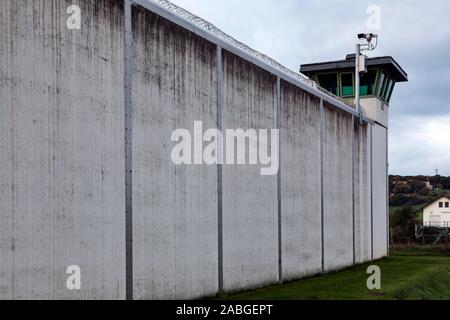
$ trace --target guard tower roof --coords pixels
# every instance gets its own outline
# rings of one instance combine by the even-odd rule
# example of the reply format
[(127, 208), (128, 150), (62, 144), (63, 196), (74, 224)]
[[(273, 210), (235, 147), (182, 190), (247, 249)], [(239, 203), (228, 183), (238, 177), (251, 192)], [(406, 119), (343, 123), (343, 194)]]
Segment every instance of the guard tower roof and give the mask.
[[(307, 75), (313, 73), (324, 71), (335, 70), (350, 69), (355, 67), (355, 54), (348, 54), (345, 60), (339, 60), (326, 62), (307, 64), (301, 65), (300, 72)], [(367, 67), (383, 67), (389, 74), (392, 79), (396, 82), (404, 82), (408, 81), (408, 75), (400, 66), (391, 56), (385, 56), (381, 57), (366, 58)]]

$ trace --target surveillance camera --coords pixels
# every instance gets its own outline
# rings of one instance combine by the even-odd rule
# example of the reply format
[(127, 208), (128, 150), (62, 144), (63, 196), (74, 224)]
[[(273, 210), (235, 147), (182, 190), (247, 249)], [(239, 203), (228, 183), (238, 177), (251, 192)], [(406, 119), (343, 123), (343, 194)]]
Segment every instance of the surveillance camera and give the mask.
[(359, 34), (358, 35), (358, 39), (364, 39), (368, 42), (370, 43), (373, 39), (377, 37), (378, 36), (372, 33), (361, 33)]

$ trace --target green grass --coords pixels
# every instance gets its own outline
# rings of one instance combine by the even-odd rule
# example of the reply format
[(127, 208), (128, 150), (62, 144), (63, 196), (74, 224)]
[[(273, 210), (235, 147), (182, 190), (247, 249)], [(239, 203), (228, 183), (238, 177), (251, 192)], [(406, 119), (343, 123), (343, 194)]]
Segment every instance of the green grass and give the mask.
[[(351, 300), (404, 299), (408, 300), (427, 299), (450, 299), (450, 252), (443, 249), (437, 249), (425, 248), (421, 249), (409, 248), (391, 252), (390, 257), (370, 263), (356, 266), (337, 272), (309, 278), (281, 285), (277, 285), (246, 292), (219, 296), (218, 299), (245, 300), (272, 299), (300, 300), (305, 299), (310, 300), (317, 299), (330, 300), (328, 299)], [(381, 268), (381, 274), (382, 290), (369, 291), (366, 286), (366, 282), (369, 275), (366, 274), (367, 267), (372, 264), (377, 265)]]

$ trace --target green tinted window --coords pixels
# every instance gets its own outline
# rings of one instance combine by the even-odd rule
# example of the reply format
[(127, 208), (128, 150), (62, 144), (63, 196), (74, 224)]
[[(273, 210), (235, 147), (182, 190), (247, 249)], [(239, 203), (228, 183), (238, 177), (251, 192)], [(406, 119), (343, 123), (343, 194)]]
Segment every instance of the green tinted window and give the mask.
[(389, 103), (391, 99), (393, 91), (395, 86), (395, 82), (393, 82), (392, 86), (387, 98), (387, 103)]
[(318, 75), (318, 81), (320, 86), (326, 90), (336, 95), (338, 95), (338, 80), (337, 75), (336, 73), (332, 73), (330, 74), (324, 74)]
[(361, 76), (360, 83), (360, 95), (362, 96), (369, 95), (373, 95), (374, 93), (376, 81), (376, 74), (377, 74), (376, 70), (370, 70), (366, 73)]
[(343, 73), (345, 74), (341, 74), (342, 95), (342, 97), (354, 96), (353, 81), (353, 74), (351, 73)]
[(387, 101), (392, 88), (394, 83), (393, 81), (389, 79), (387, 82), (387, 84), (383, 93), (382, 99), (386, 101)]
[(384, 84), (385, 82), (385, 75), (382, 71), (380, 77), (380, 78), (378, 82), (377, 92), (376, 94), (377, 96), (381, 96), (381, 92)]
[(392, 82), (388, 77), (385, 77), (385, 81), (384, 81), (380, 95), (380, 98), (384, 100), (386, 100), (386, 96), (388, 92), (389, 93), (390, 86)]

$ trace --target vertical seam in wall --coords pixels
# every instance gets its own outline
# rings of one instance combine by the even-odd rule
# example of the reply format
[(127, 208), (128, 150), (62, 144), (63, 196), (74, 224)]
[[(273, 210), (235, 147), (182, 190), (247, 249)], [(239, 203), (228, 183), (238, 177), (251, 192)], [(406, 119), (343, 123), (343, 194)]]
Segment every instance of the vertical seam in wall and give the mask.
[(390, 218), (389, 209), (389, 162), (388, 153), (389, 149), (388, 144), (388, 130), (386, 127), (386, 222), (387, 236), (386, 234), (387, 240), (387, 255), (389, 255), (390, 247), (389, 248), (390, 230), (390, 225), (389, 216)]
[(132, 41), (133, 43), (131, 16), (131, 0), (124, 0), (124, 66), (125, 70), (124, 75), (125, 105), (125, 202), (126, 216), (125, 221), (126, 229), (125, 233), (126, 241), (126, 300), (133, 300), (133, 247), (132, 216), (132, 112), (133, 114), (131, 97), (132, 93), (131, 90), (132, 56)]
[(370, 174), (371, 194), (371, 259), (373, 262), (374, 256), (374, 230), (373, 225), (374, 221), (373, 208), (373, 125), (370, 125)]
[(278, 158), (279, 168), (277, 178), (277, 189), (278, 211), (278, 257), (279, 279), (280, 284), (283, 282), (282, 265), (282, 223), (281, 216), (282, 212), (281, 193), (281, 147), (282, 114), (282, 100), (281, 83), (281, 79), (277, 76), (277, 125), (279, 132), (279, 139)]
[(322, 274), (325, 270), (325, 253), (324, 242), (325, 244), (324, 237), (324, 142), (325, 118), (324, 120), (325, 115), (324, 110), (323, 99), (320, 99), (320, 169), (321, 201), (321, 257), (321, 264)]
[(355, 154), (356, 150), (355, 141), (355, 117), (353, 114), (352, 119), (352, 234), (353, 256), (353, 264), (357, 263), (356, 262), (355, 235), (355, 189), (355, 163), (356, 159)]
[[(223, 168), (221, 159), (223, 159), (223, 153), (218, 157), (217, 172), (217, 179), (218, 213), (218, 289), (219, 293), (222, 293), (224, 289), (223, 276), (223, 201), (223, 191), (222, 170)], [(217, 104), (217, 126), (218, 130), (222, 131), (222, 49), (219, 45), (216, 48), (216, 66)], [(219, 143), (222, 144), (217, 150), (223, 150), (223, 140)]]

